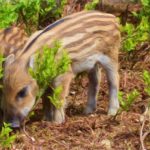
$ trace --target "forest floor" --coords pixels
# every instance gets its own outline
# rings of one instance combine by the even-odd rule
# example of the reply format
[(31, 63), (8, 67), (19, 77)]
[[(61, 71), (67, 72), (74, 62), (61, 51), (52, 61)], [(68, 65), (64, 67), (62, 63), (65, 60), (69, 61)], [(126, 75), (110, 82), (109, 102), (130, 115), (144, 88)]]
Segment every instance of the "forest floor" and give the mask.
[[(35, 116), (26, 124), (25, 131), (17, 131), (17, 139), (13, 145), (13, 149), (24, 150), (28, 150), (32, 149), (39, 150), (137, 150), (141, 149), (140, 132), (142, 127), (143, 119), (143, 114), (148, 103), (149, 99), (144, 90), (144, 84), (142, 78), (142, 71), (146, 69), (150, 70), (150, 65), (149, 61), (146, 56), (150, 56), (150, 51), (148, 50), (149, 54), (145, 55), (142, 53), (138, 54), (138, 52), (132, 56), (128, 56), (124, 53), (120, 53), (120, 90), (126, 94), (135, 89), (139, 91), (140, 95), (135, 101), (130, 108), (128, 112), (124, 111), (115, 117), (111, 117), (107, 116), (108, 100), (108, 89), (106, 77), (104, 73), (102, 73), (102, 77), (100, 89), (97, 102), (97, 107), (96, 112), (88, 116), (83, 116), (83, 109), (86, 103), (88, 86), (88, 79), (86, 75), (82, 75), (77, 77), (72, 83), (69, 96), (68, 97), (68, 105), (66, 111), (66, 119), (65, 123), (58, 125), (50, 122), (42, 121), (42, 113), (41, 104), (39, 104), (35, 111)], [(144, 145), (146, 146), (147, 150), (150, 149), (150, 134), (148, 134), (144, 141)], [(143, 134), (150, 130), (150, 122), (148, 119), (145, 123), (143, 130)], [(139, 56), (134, 59), (134, 55)]]

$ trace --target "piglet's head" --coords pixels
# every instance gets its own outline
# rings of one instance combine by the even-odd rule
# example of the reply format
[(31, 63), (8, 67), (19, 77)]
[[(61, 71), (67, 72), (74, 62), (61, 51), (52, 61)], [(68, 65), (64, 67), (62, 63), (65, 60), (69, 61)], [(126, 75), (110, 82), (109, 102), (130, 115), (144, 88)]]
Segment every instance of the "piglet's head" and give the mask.
[(28, 62), (22, 59), (15, 59), (15, 56), (12, 54), (6, 58), (5, 65), (4, 73), (3, 86), (3, 94), (2, 107), (4, 114), (4, 121), (5, 121), (11, 124), (12, 127), (20, 127), (20, 126), (22, 122), (31, 110), (33, 107), (35, 103), (36, 97), (38, 91), (38, 87), (36, 82), (31, 76), (28, 72)]

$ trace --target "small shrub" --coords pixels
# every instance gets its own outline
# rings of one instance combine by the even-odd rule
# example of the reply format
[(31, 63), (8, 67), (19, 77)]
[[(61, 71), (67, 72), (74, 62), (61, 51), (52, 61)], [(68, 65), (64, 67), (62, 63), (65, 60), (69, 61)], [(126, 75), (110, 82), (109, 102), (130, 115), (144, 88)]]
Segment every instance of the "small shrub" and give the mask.
[(143, 42), (148, 41), (150, 40), (150, 21), (149, 23), (150, 15), (150, 1), (148, 0), (141, 0), (142, 8), (142, 10), (138, 13), (133, 12), (133, 14), (137, 19), (139, 23), (136, 25), (134, 25), (130, 23), (126, 23), (126, 25), (121, 27), (122, 33), (123, 31), (124, 38), (122, 42), (122, 49), (125, 51), (132, 51), (136, 49), (136, 46)]
[(5, 123), (4, 122), (0, 135), (0, 144), (2, 148), (10, 148), (12, 144), (15, 140), (16, 139), (16, 135), (10, 135), (10, 134), (12, 131), (12, 129), (11, 129), (9, 124)]
[[(33, 78), (35, 78), (38, 84), (40, 89), (39, 91), (40, 91), (37, 99), (38, 99), (43, 95), (45, 91), (50, 85), (50, 84), (54, 79), (56, 77), (61, 74), (65, 73), (67, 71), (71, 61), (66, 51), (61, 49), (61, 43), (57, 41), (58, 42), (54, 42), (54, 46), (52, 48), (48, 48), (47, 46), (44, 47), (42, 52), (39, 51), (37, 53), (35, 57), (35, 63), (34, 70), (30, 68), (29, 71)], [(59, 106), (58, 102), (61, 103), (58, 100), (59, 96), (59, 95), (61, 92), (61, 87), (59, 87), (54, 90), (54, 92), (53, 97), (48, 97), (52, 103), (56, 106), (56, 104), (59, 108)], [(58, 56), (57, 53), (60, 48), (62, 52), (61, 58), (55, 58)], [(42, 53), (42, 56), (41, 54)]]
[(60, 94), (62, 91), (62, 87), (61, 86), (57, 87), (57, 88), (53, 90), (53, 95), (52, 96), (48, 96), (49, 99), (54, 106), (59, 109), (62, 105), (64, 101), (62, 99), (60, 102)]
[(124, 111), (128, 111), (129, 110), (131, 106), (139, 95), (139, 93), (136, 89), (127, 94), (125, 98), (122, 97), (124, 97), (124, 93), (123, 92), (119, 92), (118, 98), (121, 106), (121, 111), (124, 110)]
[(57, 19), (60, 18), (63, 8), (67, 0), (64, 0), (60, 1), (59, 7), (55, 0), (14, 0), (8, 0), (10, 1), (4, 0), (0, 0), (0, 6), (1, 4), (0, 11), (0, 28), (5, 28), (17, 22), (18, 23), (24, 23), (26, 27), (26, 30), (29, 35), (34, 31), (40, 28), (42, 22), (46, 20), (44, 19), (48, 20), (48, 18), (53, 18), (53, 17)]
[(100, 1), (101, 0), (92, 0), (92, 1), (87, 3), (84, 8), (86, 10), (94, 10), (97, 5)]
[(8, 26), (16, 21), (18, 16), (15, 11), (15, 9), (16, 9), (14, 5), (10, 5), (10, 2), (9, 1), (1, 0), (0, 1), (0, 7), (1, 5), (0, 9), (0, 13), (1, 11), (0, 16), (0, 28), (3, 28), (8, 27)]

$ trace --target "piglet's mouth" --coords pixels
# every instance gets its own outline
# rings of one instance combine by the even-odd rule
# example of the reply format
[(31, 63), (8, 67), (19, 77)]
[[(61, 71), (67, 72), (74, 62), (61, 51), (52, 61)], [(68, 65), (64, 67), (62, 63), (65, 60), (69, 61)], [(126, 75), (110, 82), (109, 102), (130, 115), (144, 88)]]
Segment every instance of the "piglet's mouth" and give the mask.
[(20, 128), (22, 125), (24, 121), (24, 119), (19, 117), (20, 118), (16, 117), (13, 117), (15, 118), (8, 119), (4, 119), (6, 123), (9, 123), (12, 128)]
[(11, 127), (14, 128), (19, 128), (21, 125), (20, 121), (18, 120), (15, 121), (10, 123)]

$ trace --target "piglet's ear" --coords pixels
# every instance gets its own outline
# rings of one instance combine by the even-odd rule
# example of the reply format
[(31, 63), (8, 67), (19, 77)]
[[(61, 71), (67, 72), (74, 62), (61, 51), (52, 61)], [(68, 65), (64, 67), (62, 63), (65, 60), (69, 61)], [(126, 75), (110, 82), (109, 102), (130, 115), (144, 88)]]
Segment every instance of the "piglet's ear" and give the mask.
[(11, 64), (15, 61), (15, 55), (14, 54), (10, 54), (9, 57), (8, 55), (5, 61), (5, 67)]

